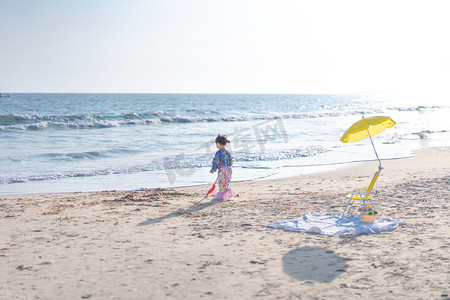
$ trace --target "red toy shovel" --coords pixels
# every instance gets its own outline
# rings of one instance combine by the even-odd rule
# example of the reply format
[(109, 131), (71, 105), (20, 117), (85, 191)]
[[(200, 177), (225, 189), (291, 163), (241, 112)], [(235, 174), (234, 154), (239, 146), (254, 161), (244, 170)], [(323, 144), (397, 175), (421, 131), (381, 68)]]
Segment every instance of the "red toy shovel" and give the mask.
[(213, 193), (214, 188), (215, 189), (217, 181), (218, 181), (218, 179), (217, 177), (213, 185), (209, 190), (206, 195), (207, 197), (212, 191)]

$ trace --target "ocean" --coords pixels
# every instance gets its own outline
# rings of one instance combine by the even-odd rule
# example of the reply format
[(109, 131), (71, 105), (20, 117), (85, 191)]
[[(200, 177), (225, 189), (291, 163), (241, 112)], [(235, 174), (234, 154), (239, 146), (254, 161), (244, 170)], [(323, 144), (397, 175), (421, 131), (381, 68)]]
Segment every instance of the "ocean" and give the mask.
[(423, 103), (400, 104), (387, 97), (360, 95), (290, 95), (186, 94), (16, 94), (0, 97), (0, 194), (64, 192), (114, 190), (133, 190), (147, 188), (189, 186), (213, 183), (216, 175), (208, 173), (215, 150), (214, 140), (218, 133), (227, 134), (231, 142), (228, 147), (234, 156), (233, 181), (261, 180), (309, 174), (343, 167), (356, 162), (376, 159), (370, 140), (346, 144), (339, 141), (346, 129), (364, 116), (383, 115), (389, 116), (396, 121), (397, 125), (374, 137), (373, 141), (381, 159), (393, 159), (411, 156), (414, 149), (438, 146), (450, 146), (450, 106), (424, 99)]

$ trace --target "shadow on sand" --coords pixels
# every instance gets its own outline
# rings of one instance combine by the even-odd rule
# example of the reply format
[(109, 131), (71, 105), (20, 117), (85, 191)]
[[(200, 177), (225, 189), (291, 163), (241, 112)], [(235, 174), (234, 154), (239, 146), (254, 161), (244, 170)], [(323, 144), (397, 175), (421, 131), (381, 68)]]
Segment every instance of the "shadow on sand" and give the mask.
[(191, 213), (195, 212), (200, 211), (215, 204), (222, 202), (220, 201), (210, 200), (212, 201), (200, 204), (195, 204), (190, 207), (186, 209), (179, 209), (164, 216), (158, 218), (150, 219), (147, 220), (139, 223), (137, 226), (145, 226), (155, 224), (176, 217), (180, 216), (187, 213)]
[(330, 283), (341, 274), (346, 271), (347, 267), (346, 261), (333, 251), (331, 250), (318, 247), (300, 247), (289, 252), (284, 255), (282, 260), (283, 262), (283, 271), (287, 274), (298, 279), (309, 280), (322, 283)]

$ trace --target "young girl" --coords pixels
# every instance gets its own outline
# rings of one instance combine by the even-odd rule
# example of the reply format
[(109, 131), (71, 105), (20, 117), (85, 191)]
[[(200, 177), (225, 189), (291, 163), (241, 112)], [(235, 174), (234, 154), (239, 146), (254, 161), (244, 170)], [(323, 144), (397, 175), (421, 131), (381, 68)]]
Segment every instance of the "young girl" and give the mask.
[(231, 189), (230, 184), (232, 173), (232, 159), (231, 154), (226, 148), (226, 144), (229, 142), (225, 135), (219, 135), (215, 138), (216, 146), (219, 150), (217, 151), (215, 155), (212, 163), (212, 167), (210, 173), (214, 173), (218, 169), (218, 176), (219, 192), (215, 194), (213, 199), (217, 200), (221, 200), (225, 201), (230, 199), (237, 194)]

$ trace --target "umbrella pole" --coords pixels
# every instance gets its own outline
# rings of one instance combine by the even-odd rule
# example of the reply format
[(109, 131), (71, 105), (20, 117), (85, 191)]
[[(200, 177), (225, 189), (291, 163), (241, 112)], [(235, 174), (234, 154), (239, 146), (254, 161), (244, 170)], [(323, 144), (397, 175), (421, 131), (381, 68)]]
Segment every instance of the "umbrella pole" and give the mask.
[(372, 144), (374, 150), (377, 158), (379, 162), (379, 166), (381, 167), (381, 162), (378, 156), (376, 149), (375, 149), (373, 141), (371, 136), (369, 130), (367, 130), (368, 132), (368, 134)]

